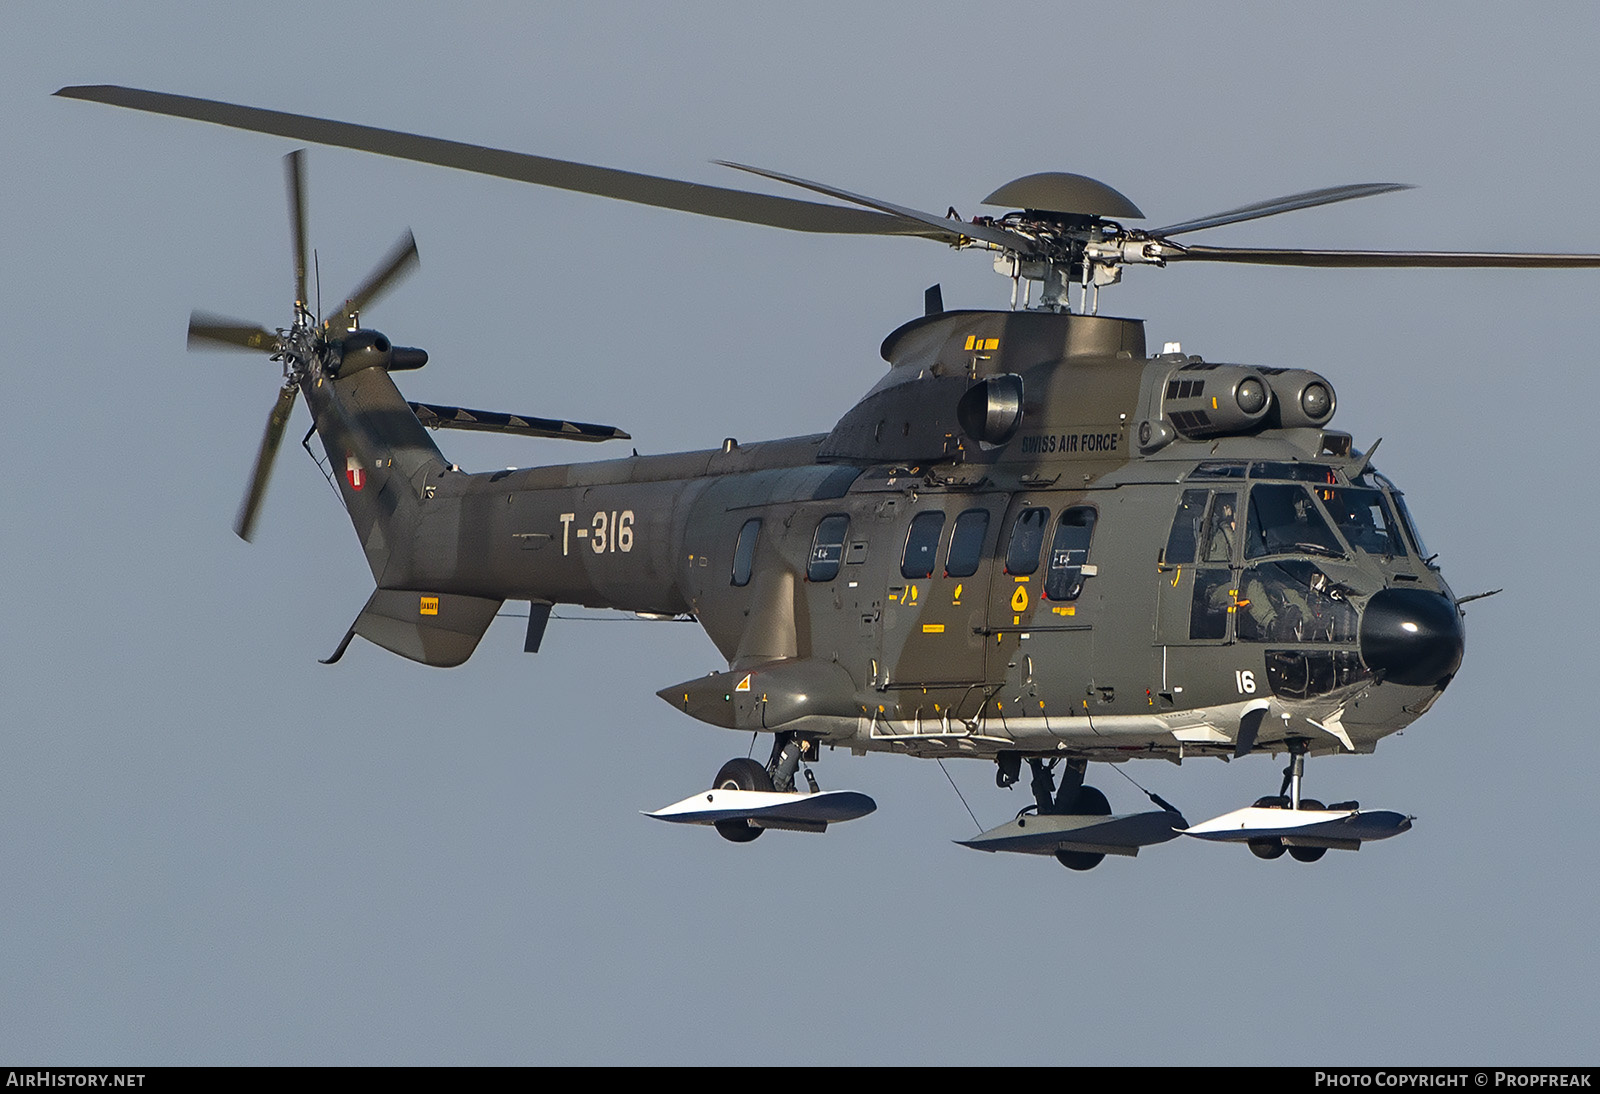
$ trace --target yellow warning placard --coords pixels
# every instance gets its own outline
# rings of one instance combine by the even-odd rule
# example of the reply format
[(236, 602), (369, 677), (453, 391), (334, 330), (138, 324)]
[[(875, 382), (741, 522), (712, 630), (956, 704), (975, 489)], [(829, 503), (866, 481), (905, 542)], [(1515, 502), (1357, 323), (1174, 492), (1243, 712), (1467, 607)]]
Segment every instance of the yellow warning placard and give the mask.
[(420, 598), (419, 614), (437, 616), (439, 613), (439, 598), (436, 596), (432, 597), (424, 596)]

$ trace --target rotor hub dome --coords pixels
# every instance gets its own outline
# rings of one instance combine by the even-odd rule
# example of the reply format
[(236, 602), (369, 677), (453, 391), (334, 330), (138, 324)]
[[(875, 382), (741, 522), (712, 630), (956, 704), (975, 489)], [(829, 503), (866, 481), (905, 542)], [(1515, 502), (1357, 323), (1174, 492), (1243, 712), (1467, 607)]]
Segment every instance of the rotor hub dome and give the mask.
[(1045, 211), (1072, 215), (1118, 217), (1144, 219), (1144, 214), (1127, 197), (1104, 183), (1086, 176), (1064, 172), (1041, 172), (1016, 179), (1003, 185), (984, 199), (984, 204), (1015, 209)]

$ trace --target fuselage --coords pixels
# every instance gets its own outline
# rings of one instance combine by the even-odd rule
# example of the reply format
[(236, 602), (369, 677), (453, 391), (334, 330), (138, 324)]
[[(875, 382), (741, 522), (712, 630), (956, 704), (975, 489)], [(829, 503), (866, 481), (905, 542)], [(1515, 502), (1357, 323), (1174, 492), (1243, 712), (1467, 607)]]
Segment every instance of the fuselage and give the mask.
[[(695, 616), (726, 661), (726, 670), (660, 692), (690, 715), (730, 728), (792, 731), (835, 746), (926, 755), (1066, 754), (1093, 759), (1231, 752), (1245, 724), (1263, 748), (1303, 739), (1313, 751), (1367, 750), (1423, 713), (1457, 670), (1463, 641), (1454, 597), (1422, 547), (1399, 494), (1340, 434), (1314, 424), (1272, 407), (1294, 395), (1318, 412), (1304, 376), (1146, 353), (1137, 322), (1045, 313), (942, 314), (906, 325), (884, 344), (890, 373), (828, 434), (678, 454), (475, 474), (453, 470), (402, 422), (391, 437), (361, 436), (362, 411), (338, 391), (308, 392), (333, 463), (388, 460), (393, 484), (340, 482), (381, 589)], [(368, 414), (388, 376), (366, 378)], [(374, 508), (374, 487), (400, 497)], [(1272, 387), (1261, 410), (1251, 383)], [(991, 403), (971, 410), (976, 389)]]

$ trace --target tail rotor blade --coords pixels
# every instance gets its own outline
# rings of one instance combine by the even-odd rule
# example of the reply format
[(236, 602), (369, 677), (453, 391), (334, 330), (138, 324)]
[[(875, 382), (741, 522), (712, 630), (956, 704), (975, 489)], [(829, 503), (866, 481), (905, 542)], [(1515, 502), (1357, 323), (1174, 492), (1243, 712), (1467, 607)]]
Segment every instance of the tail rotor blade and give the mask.
[(191, 314), (187, 337), (187, 345), (191, 350), (221, 348), (251, 350), (270, 353), (275, 351), (279, 343), (279, 335), (259, 325), (202, 312), (196, 311)]
[(308, 247), (305, 208), (305, 183), (304, 150), (297, 150), (284, 157), (289, 206), (295, 276), (295, 302), (298, 309), (307, 305), (307, 260)]
[(255, 461), (247, 490), (235, 520), (234, 529), (237, 535), (248, 543), (252, 539), (255, 525), (278, 451), (298, 393), (298, 387), (291, 383), (281, 389), (276, 403), (269, 417)]
[(367, 278), (345, 301), (329, 319), (330, 326), (335, 320), (342, 326), (349, 326), (350, 322), (420, 263), (413, 235), (408, 229), (391, 250)]

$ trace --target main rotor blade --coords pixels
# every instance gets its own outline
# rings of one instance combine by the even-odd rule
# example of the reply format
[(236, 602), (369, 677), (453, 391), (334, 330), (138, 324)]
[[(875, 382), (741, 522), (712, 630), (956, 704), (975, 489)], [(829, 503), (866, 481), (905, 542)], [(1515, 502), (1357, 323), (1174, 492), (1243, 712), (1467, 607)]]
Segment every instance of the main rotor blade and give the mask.
[(279, 344), (278, 335), (262, 326), (207, 313), (196, 311), (191, 313), (186, 343), (191, 350), (209, 348), (245, 349), (273, 353)]
[(307, 305), (307, 265), (306, 258), (308, 250), (307, 231), (305, 213), (305, 189), (304, 150), (297, 150), (285, 156), (285, 164), (295, 275), (295, 302), (298, 309)]
[(1275, 249), (1186, 246), (1182, 250), (1162, 251), (1167, 262), (1202, 261), (1321, 268), (1544, 268), (1564, 269), (1600, 268), (1600, 254), (1396, 251)]
[(932, 229), (935, 234), (928, 237), (953, 245), (965, 238), (979, 239), (1009, 250), (1031, 255), (1034, 249), (1032, 241), (1016, 233), (984, 225), (970, 224), (954, 219), (924, 212), (778, 172), (718, 159), (717, 164), (834, 197), (884, 213), (918, 222)]
[(293, 409), (298, 387), (291, 383), (281, 389), (276, 403), (270, 415), (256, 456), (249, 483), (234, 524), (235, 533), (247, 543), (252, 539), (255, 525), (273, 468), (276, 455)]
[(1415, 188), (1408, 184), (1386, 183), (1370, 183), (1339, 186), (1304, 192), (1254, 203), (1231, 210), (1153, 230), (1148, 233), (1157, 238), (1260, 218), (1287, 212), (1369, 196)]
[(330, 325), (337, 319), (344, 327), (420, 262), (413, 235), (409, 228), (363, 283), (327, 318)]
[(843, 234), (932, 236), (925, 225), (897, 216), (687, 182), (343, 122), (190, 97), (110, 85), (63, 87), (56, 95), (340, 147), (695, 214), (800, 231)]

